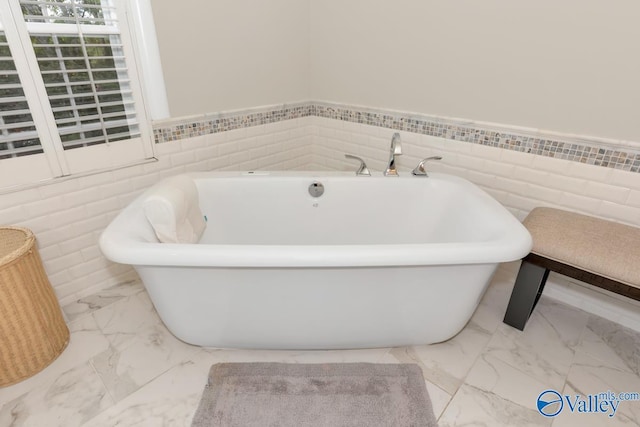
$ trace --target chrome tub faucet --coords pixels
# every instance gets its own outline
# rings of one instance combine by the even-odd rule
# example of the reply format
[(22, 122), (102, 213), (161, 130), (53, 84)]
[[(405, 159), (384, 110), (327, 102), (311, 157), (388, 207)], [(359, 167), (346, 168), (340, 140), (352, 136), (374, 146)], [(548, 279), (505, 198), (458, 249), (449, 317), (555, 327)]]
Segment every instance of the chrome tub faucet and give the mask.
[(385, 176), (399, 176), (396, 168), (396, 156), (402, 155), (401, 137), (399, 133), (394, 133), (392, 138), (390, 150), (390, 155), (387, 169), (383, 172)]
[(442, 160), (442, 156), (434, 156), (423, 159), (413, 170), (412, 173), (415, 176), (421, 176), (428, 177), (428, 175), (425, 169), (425, 163), (432, 160)]
[(371, 174), (364, 160), (359, 157), (349, 154), (345, 154), (345, 158), (353, 160), (356, 160), (360, 162), (360, 164), (356, 172), (356, 176), (371, 176)]

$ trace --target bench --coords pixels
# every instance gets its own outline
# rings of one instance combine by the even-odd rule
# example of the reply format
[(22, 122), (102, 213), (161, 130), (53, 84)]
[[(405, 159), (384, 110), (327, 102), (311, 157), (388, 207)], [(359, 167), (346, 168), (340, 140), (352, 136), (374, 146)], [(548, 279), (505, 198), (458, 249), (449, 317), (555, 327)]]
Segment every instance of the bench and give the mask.
[(540, 207), (533, 209), (523, 222), (533, 237), (533, 247), (530, 254), (524, 258), (520, 267), (504, 319), (504, 323), (522, 331), (541, 295), (550, 271), (558, 273), (635, 300), (640, 301), (640, 228), (630, 226), (588, 216), (557, 209)]

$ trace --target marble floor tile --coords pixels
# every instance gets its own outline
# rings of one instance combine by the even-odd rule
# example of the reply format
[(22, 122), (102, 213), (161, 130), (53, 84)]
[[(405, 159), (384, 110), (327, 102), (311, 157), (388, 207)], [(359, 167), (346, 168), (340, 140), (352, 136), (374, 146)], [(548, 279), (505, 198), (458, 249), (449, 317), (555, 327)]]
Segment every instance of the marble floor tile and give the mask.
[(609, 366), (628, 371), (633, 373), (633, 371), (627, 362), (612, 348), (605, 342), (601, 336), (594, 332), (591, 328), (587, 327), (582, 336), (579, 343), (575, 348), (576, 353), (582, 353), (589, 356), (606, 363)]
[(536, 406), (537, 398), (542, 391), (546, 390), (548, 386), (489, 354), (481, 354), (478, 358), (465, 379), (465, 383), (477, 389), (492, 393), (504, 399), (529, 409), (536, 410)]
[(614, 360), (621, 363), (637, 375), (640, 375), (640, 333), (605, 319), (595, 316), (591, 316), (587, 325), (588, 336), (582, 341), (586, 341), (591, 338), (590, 346), (587, 348), (583, 347), (583, 351), (588, 353), (595, 357), (606, 361), (610, 361)]
[(19, 397), (5, 404), (0, 411), (0, 426), (22, 427), (61, 427), (78, 426), (90, 419), (114, 404), (102, 382), (89, 363), (84, 363), (62, 374), (52, 381), (41, 384)]
[(543, 297), (534, 311), (523, 332), (504, 324), (499, 326), (488, 345), (486, 352), (496, 358), (523, 372), (531, 377), (552, 388), (560, 389), (563, 385), (574, 357), (573, 347), (577, 346), (588, 321), (589, 315), (582, 311), (555, 302)]
[(217, 361), (211, 353), (197, 352), (192, 359), (183, 361), (178, 364), (124, 399), (84, 424), (85, 427), (110, 427), (117, 426), (121, 427), (158, 426), (189, 427), (208, 378), (208, 373), (211, 365)]
[(132, 341), (137, 339), (146, 332), (153, 333), (155, 327), (162, 324), (148, 295), (146, 292), (141, 292), (125, 297), (97, 311), (92, 314), (97, 324), (112, 346), (117, 349), (122, 349), (129, 345)]
[(404, 348), (393, 349), (390, 354), (403, 363), (417, 362), (422, 368), (425, 379), (431, 382), (450, 394), (454, 394), (477, 358), (491, 338), (491, 334), (479, 327), (474, 323), (470, 322), (460, 333), (451, 339), (442, 343)]
[(426, 381), (426, 386), (432, 406), (436, 419), (440, 418), (447, 406), (451, 400), (452, 396), (448, 393), (429, 381)]
[(465, 384), (458, 391), (451, 401), (438, 421), (440, 427), (459, 426), (490, 427), (502, 427), (547, 426), (551, 425), (551, 421), (543, 417), (536, 411), (518, 405), (489, 392), (484, 391)]
[[(399, 347), (390, 349), (385, 358), (381, 363), (416, 363), (422, 370), (422, 374), (425, 378), (429, 370), (420, 359), (412, 347)], [(440, 387), (430, 381), (425, 379), (434, 413), (437, 419), (440, 416), (451, 400), (451, 393), (448, 393)], [(456, 380), (449, 378), (450, 383)]]
[(61, 307), (68, 321), (71, 322), (81, 317), (85, 316), (103, 308), (127, 296), (143, 291), (144, 288), (141, 282), (137, 281), (124, 283), (108, 288), (90, 296), (83, 298)]
[[(610, 391), (616, 394), (623, 392), (640, 393), (640, 377), (626, 369), (613, 366), (604, 361), (599, 360), (585, 354), (577, 353), (567, 379), (564, 394), (579, 394), (583, 396), (592, 395)], [(640, 400), (620, 402), (614, 418), (626, 419), (640, 425)], [(579, 415), (566, 410), (566, 404), (561, 414), (562, 418), (570, 418)], [(588, 415), (597, 415), (595, 414), (588, 414), (581, 418), (589, 419)]]
[(592, 316), (582, 310), (567, 305), (549, 298), (543, 296), (535, 309), (535, 313), (544, 319), (550, 327), (554, 329), (556, 335), (565, 345), (571, 348), (575, 347), (579, 342), (579, 340), (589, 320)]
[(112, 347), (91, 359), (91, 363), (107, 388), (111, 396), (116, 402), (121, 400), (172, 367), (185, 360), (201, 348), (183, 343), (176, 338), (162, 325), (158, 324), (152, 327), (153, 331), (146, 330), (140, 337), (121, 350)]

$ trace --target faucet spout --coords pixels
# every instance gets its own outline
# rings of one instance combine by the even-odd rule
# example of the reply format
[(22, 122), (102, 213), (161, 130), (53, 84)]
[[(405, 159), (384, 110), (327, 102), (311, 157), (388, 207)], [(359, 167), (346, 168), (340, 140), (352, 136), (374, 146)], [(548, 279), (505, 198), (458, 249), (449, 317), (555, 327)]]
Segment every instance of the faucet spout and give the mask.
[(398, 176), (396, 165), (396, 156), (402, 155), (401, 137), (399, 133), (394, 133), (391, 141), (390, 154), (388, 165), (387, 169), (383, 172), (385, 176)]

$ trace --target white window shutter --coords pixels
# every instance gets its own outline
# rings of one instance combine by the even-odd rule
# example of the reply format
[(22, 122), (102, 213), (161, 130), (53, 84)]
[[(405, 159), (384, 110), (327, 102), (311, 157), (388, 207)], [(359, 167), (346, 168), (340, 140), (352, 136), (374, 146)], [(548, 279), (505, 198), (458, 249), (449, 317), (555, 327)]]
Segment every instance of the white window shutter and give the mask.
[[(2, 159), (44, 154), (53, 165), (53, 176), (89, 172), (123, 166), (153, 157), (150, 123), (146, 116), (134, 53), (125, 20), (118, 22), (128, 2), (118, 0), (8, 0), (8, 5), (0, 8), (3, 20), (10, 19), (16, 35), (8, 41), (0, 36), (0, 94), (0, 179), (7, 165)], [(9, 46), (15, 55), (17, 50), (23, 65), (19, 72), (11, 69)], [(11, 115), (5, 112), (9, 107), (15, 110)], [(29, 81), (16, 81), (18, 75)], [(21, 125), (12, 121), (22, 120)]]
[(10, 51), (4, 31), (0, 29), (0, 154), (0, 159), (16, 157), (42, 153), (42, 148), (21, 82)]

